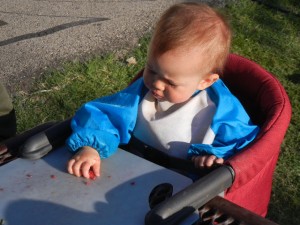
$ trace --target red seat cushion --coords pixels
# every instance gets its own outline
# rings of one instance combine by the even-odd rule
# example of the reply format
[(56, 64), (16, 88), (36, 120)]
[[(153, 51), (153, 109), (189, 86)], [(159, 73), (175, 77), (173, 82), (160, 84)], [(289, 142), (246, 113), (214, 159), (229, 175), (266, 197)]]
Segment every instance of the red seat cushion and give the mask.
[(291, 118), (291, 106), (287, 95), (279, 81), (271, 74), (257, 64), (247, 59), (237, 55), (231, 54), (224, 70), (223, 80), (229, 88), (240, 100), (250, 115), (254, 123), (258, 124), (261, 128), (259, 135), (253, 143), (227, 161), (233, 168), (235, 172), (235, 180), (232, 186), (227, 192), (225, 197), (239, 205), (263, 216), (266, 215), (271, 192), (272, 178), (282, 142)]

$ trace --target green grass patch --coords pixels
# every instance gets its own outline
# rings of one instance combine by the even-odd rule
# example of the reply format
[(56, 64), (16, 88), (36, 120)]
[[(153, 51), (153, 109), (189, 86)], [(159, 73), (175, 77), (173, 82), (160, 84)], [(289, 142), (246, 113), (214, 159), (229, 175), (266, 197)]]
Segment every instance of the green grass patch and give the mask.
[[(123, 58), (119, 58), (114, 54), (108, 54), (104, 56), (95, 57), (85, 62), (71, 62), (63, 64), (63, 69), (58, 70), (54, 69), (45, 73), (42, 79), (37, 81), (33, 86), (34, 88), (28, 93), (20, 91), (14, 99), (14, 103), (18, 120), (18, 131), (20, 132), (32, 128), (38, 124), (50, 121), (60, 121), (72, 116), (75, 112), (83, 103), (101, 96), (108, 95), (120, 90), (127, 86), (130, 81), (143, 67), (145, 63), (148, 41), (149, 37), (145, 37), (140, 42), (139, 46)], [(131, 57), (135, 57), (137, 64), (129, 64), (126, 60)]]
[[(223, 10), (229, 15), (234, 33), (232, 52), (242, 55), (256, 62), (278, 77), (289, 95), (293, 109), (292, 121), (286, 136), (275, 173), (273, 189), (268, 217), (279, 224), (300, 225), (300, 190), (300, 158), (299, 149), (300, 137), (299, 132), (300, 116), (300, 35), (299, 4), (297, 0), (272, 1), (262, 1), (240, 0), (233, 2)], [(124, 88), (138, 71), (142, 69), (145, 63), (149, 37), (144, 37), (134, 50), (122, 58), (117, 58), (115, 53), (97, 57), (84, 62), (78, 62), (66, 63), (62, 69), (49, 71), (35, 84), (33, 89), (28, 93), (21, 92), (15, 97), (14, 102), (18, 120), (18, 130), (21, 132), (44, 122), (56, 120), (62, 120), (73, 115), (78, 108), (85, 102), (101, 96), (113, 93)], [(126, 60), (131, 57), (135, 57), (137, 64), (130, 66)], [(278, 6), (287, 10), (277, 10)]]

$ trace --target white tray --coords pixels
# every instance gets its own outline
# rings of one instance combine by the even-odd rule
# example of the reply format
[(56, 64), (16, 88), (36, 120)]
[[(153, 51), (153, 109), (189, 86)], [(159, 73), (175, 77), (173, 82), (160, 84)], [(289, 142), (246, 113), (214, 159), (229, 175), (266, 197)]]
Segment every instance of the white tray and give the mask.
[(102, 170), (101, 177), (95, 180), (89, 180), (82, 178), (77, 178), (71, 175), (66, 172), (66, 162), (70, 158), (71, 154), (63, 147), (52, 152), (42, 159), (34, 161), (22, 159), (18, 159), (5, 165), (0, 168), (0, 221), (3, 220), (5, 225), (124, 225), (143, 225), (145, 214), (150, 210), (148, 204), (148, 197), (152, 189), (158, 184), (167, 182), (173, 185), (175, 193), (192, 183), (190, 179), (181, 175), (133, 155), (120, 149), (117, 153), (108, 159), (102, 160)]

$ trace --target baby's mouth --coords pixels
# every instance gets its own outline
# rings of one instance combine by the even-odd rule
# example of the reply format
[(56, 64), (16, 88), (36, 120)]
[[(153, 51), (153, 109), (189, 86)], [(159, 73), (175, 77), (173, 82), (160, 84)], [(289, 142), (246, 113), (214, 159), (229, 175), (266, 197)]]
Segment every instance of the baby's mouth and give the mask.
[(157, 98), (155, 99), (159, 100), (163, 99), (163, 96), (160, 95), (156, 92), (158, 91), (151, 91), (152, 94), (154, 98)]

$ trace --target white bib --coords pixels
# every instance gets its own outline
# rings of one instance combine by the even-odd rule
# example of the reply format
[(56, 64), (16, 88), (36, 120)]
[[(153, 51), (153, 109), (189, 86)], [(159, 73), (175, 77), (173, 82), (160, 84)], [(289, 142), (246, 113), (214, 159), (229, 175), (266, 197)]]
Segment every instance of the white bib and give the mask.
[(169, 155), (185, 159), (187, 155), (187, 151), (191, 143), (197, 143), (210, 144), (213, 142), (215, 135), (210, 126), (213, 117), (216, 110), (215, 104), (212, 101), (205, 90), (204, 90), (199, 93), (184, 103), (176, 104), (164, 101), (162, 102), (156, 100), (149, 91), (140, 104), (135, 128), (133, 132), (134, 136), (141, 141), (155, 148), (168, 154)]

